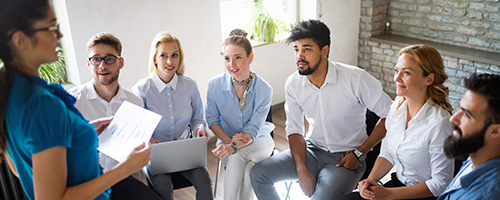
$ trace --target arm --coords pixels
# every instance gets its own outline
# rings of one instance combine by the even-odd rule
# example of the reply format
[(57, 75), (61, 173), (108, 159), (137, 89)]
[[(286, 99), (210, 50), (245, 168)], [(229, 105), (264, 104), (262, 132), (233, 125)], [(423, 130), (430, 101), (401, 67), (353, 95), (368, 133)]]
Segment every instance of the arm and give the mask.
[[(385, 137), (386, 130), (385, 127), (385, 118), (381, 118), (377, 123), (369, 137), (365, 140), (361, 146), (357, 148), (360, 151), (366, 154), (377, 144)], [(335, 166), (339, 167), (343, 166), (347, 169), (352, 170), (356, 169), (359, 165), (360, 162), (353, 153), (349, 151), (346, 155), (342, 157), (342, 160)]]
[(288, 137), (289, 140), (290, 150), (295, 162), (300, 185), (302, 190), (306, 196), (310, 197), (314, 194), (316, 185), (316, 179), (310, 172), (307, 168), (306, 163), (306, 143), (303, 136), (299, 134), (290, 134)]
[(244, 128), (243, 132), (251, 135), (253, 140), (258, 137), (260, 131), (264, 125), (267, 116), (269, 112), (271, 107), (272, 93), (272, 89), (269, 85), (259, 78), (258, 80), (256, 77), (255, 84), (254, 96), (253, 98), (255, 106), (252, 112), (251, 117), (247, 124), (244, 124)]
[(190, 122), (190, 126), (194, 132), (196, 137), (205, 136), (207, 136), (207, 133), (205, 131), (205, 122), (203, 116), (203, 105), (199, 91), (196, 82), (192, 81), (194, 85), (190, 96), (191, 98), (192, 109), (193, 111), (192, 116)]
[(373, 191), (368, 187), (379, 185), (378, 184), (377, 182), (391, 170), (393, 166), (388, 160), (383, 157), (378, 157), (376, 160), (371, 172), (367, 178), (367, 179), (363, 180), (358, 183), (358, 188), (360, 192), (361, 197), (365, 198), (366, 199), (370, 199), (375, 198)]
[(359, 148), (358, 146), (358, 150), (366, 154), (385, 137), (386, 131), (385, 122), (385, 118), (381, 118), (377, 123), (369, 137), (363, 143)]
[(74, 186), (66, 187), (67, 172), (66, 157), (66, 148), (61, 146), (56, 146), (34, 154), (32, 158), (33, 166), (33, 180), (35, 199), (91, 199), (95, 198), (110, 187), (129, 175), (131, 173), (137, 171), (149, 162), (149, 156), (151, 151), (149, 146), (147, 147), (143, 144), (135, 149), (131, 154), (127, 160), (116, 168), (90, 181)]
[(4, 152), (5, 157), (7, 161), (7, 163), (12, 173), (17, 177), (19, 177), (17, 170), (10, 157), (7, 152)]

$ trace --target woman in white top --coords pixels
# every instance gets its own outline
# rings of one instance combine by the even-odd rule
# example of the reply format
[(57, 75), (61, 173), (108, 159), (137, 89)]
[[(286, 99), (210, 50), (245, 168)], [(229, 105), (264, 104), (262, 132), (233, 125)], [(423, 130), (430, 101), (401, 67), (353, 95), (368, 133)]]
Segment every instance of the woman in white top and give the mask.
[[(143, 99), (145, 108), (163, 116), (153, 134), (151, 141), (153, 143), (184, 139), (190, 137), (192, 132), (196, 137), (207, 136), (205, 128), (205, 122), (203, 119), (203, 105), (196, 82), (192, 79), (183, 75), (184, 70), (183, 59), (184, 55), (179, 41), (173, 34), (166, 32), (160, 32), (154, 38), (152, 42), (149, 63), (150, 76), (137, 82), (132, 88), (133, 92)], [(196, 195), (196, 199), (212, 199), (212, 192), (210, 178), (207, 169), (204, 167), (175, 173), (187, 178), (194, 186), (197, 191)], [(151, 176), (151, 180), (156, 191), (166, 200), (173, 199), (172, 173)]]
[[(445, 73), (441, 55), (432, 47), (425, 45), (412, 45), (402, 49), (399, 54), (399, 58), (395, 68), (394, 81), (396, 85), (396, 91), (398, 96), (394, 102), (386, 119), (387, 134), (383, 140), (381, 152), (368, 178), (359, 182), (358, 187), (360, 192), (347, 195), (343, 199), (434, 199), (441, 194), (452, 179), (454, 169), (453, 160), (446, 157), (443, 150), (444, 141), (452, 131), (452, 125), (449, 121), (452, 112), (452, 108), (447, 99), (449, 89), (442, 84), (448, 77)], [(394, 167), (396, 168), (396, 173), (392, 174), (392, 180), (382, 185), (376, 183)]]

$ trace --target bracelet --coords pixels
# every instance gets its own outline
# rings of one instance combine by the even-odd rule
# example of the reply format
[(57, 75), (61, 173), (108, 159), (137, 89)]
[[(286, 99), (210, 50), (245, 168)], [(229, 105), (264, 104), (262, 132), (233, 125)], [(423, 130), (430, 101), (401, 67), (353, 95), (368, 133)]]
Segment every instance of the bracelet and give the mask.
[(234, 150), (233, 154), (235, 154), (237, 151), (237, 144), (234, 142), (233, 141), (229, 142), (229, 143)]

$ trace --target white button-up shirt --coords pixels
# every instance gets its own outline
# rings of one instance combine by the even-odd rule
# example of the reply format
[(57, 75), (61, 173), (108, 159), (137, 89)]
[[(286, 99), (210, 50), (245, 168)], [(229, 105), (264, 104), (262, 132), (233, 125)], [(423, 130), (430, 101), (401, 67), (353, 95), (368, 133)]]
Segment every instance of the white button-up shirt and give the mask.
[[(93, 120), (104, 117), (109, 117), (114, 115), (123, 102), (126, 100), (143, 108), (144, 104), (142, 99), (128, 90), (122, 87), (118, 86), (118, 91), (116, 95), (108, 102), (100, 97), (95, 90), (94, 85), (94, 78), (92, 80), (82, 85), (69, 89), (68, 93), (75, 97), (77, 100), (74, 106), (78, 109), (85, 119), (89, 120)], [(111, 170), (119, 164), (117, 161), (105, 155), (106, 154), (99, 153), (99, 157), (101, 166), (107, 171)]]
[(304, 135), (304, 115), (309, 124), (308, 132), (306, 136), (315, 145), (329, 152), (342, 152), (357, 149), (368, 137), (366, 132), (365, 115), (367, 108), (382, 118), (385, 118), (389, 110), (392, 100), (382, 89), (381, 83), (376, 79), (365, 71), (357, 67), (329, 61), (328, 66), (328, 71), (323, 85), (318, 89), (307, 77), (296, 72), (287, 79), (285, 86), (286, 101), (285, 105), (286, 117), (286, 129), (287, 137), (291, 134), (299, 134)]
[(446, 158), (443, 148), (444, 141), (452, 132), (453, 128), (450, 121), (449, 123), (450, 113), (430, 99), (424, 104), (415, 117), (408, 122), (408, 128), (405, 128), (407, 119), (407, 104), (405, 100), (397, 110), (395, 109), (400, 99), (399, 96), (394, 102), (386, 119), (386, 126), (387, 132), (382, 144), (381, 152), (379, 156), (388, 160), (396, 169), (398, 179), (404, 184), (408, 186), (424, 182), (435, 197), (442, 193), (453, 178), (454, 166), (454, 160)]

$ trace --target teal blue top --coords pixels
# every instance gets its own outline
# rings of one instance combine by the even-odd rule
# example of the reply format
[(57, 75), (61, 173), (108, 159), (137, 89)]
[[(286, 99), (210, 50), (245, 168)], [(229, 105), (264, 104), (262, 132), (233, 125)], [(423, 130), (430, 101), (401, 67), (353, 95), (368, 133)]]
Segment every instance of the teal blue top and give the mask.
[[(90, 181), (103, 173), (98, 163), (97, 142), (97, 134), (92, 125), (85, 120), (74, 106), (75, 99), (64, 91), (60, 85), (54, 84), (47, 85), (45, 81), (37, 77), (29, 77), (14, 73), (9, 73), (8, 77), (10, 86), (10, 91), (6, 109), (6, 126), (8, 133), (7, 146), (7, 150), (17, 170), (23, 188), (29, 199), (34, 199), (33, 176), (32, 155), (57, 146), (62, 146), (67, 148), (67, 179), (66, 186), (69, 187)], [(109, 195), (110, 189), (95, 199), (109, 199)]]

